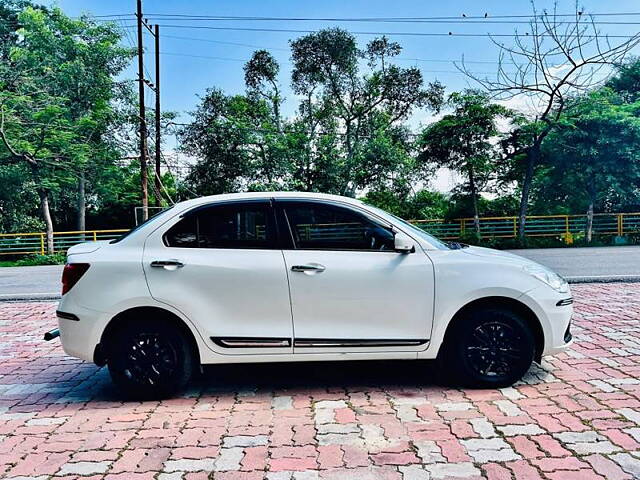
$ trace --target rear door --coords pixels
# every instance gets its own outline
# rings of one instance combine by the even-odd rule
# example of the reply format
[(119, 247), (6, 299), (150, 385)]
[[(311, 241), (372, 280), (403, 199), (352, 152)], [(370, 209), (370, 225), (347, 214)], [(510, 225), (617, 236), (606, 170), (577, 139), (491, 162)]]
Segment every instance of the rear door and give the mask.
[(430, 336), (433, 311), (434, 287), (433, 267), (427, 256), (419, 249), (412, 254), (394, 252), (394, 235), (389, 225), (362, 210), (344, 204), (321, 201), (292, 201), (275, 199), (283, 238), (290, 237), (289, 245), (284, 242), (284, 255), (289, 276), (294, 326), (294, 353), (311, 353), (386, 351), (423, 351)]
[(287, 276), (282, 253), (277, 244), (274, 214), (270, 200), (219, 203), (197, 208), (174, 220), (170, 226), (159, 229), (147, 238), (143, 259), (145, 275), (152, 295), (156, 300), (173, 306), (194, 322), (211, 348), (223, 354), (254, 353), (292, 353), (292, 323)]

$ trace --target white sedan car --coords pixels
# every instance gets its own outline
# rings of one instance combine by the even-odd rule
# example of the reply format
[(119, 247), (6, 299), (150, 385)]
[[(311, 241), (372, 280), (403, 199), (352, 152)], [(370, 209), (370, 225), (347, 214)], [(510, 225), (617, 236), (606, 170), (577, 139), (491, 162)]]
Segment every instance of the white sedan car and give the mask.
[(440, 373), (462, 386), (505, 387), (522, 378), (534, 360), (564, 350), (571, 343), (570, 324), (572, 300), (567, 283), (559, 275), (531, 261), (507, 253), (457, 244), (446, 244), (397, 217), (353, 199), (321, 194), (291, 193), (247, 193), (206, 197), (179, 203), (115, 241), (85, 243), (70, 248), (63, 276), (63, 295), (58, 308), (59, 330), (48, 332), (49, 339), (59, 332), (65, 352), (72, 356), (108, 367), (114, 382), (126, 392), (138, 396), (167, 396), (183, 388), (201, 364), (382, 359), (437, 359)]

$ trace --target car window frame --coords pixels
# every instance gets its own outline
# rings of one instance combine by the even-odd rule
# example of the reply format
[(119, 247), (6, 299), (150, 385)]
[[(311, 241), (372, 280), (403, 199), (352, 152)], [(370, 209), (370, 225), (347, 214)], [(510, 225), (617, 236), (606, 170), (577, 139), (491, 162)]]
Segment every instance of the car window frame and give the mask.
[(281, 244), (283, 250), (316, 251), (357, 252), (391, 253), (398, 254), (395, 250), (359, 249), (317, 248), (299, 247), (296, 243), (291, 224), (286, 213), (286, 205), (318, 205), (344, 209), (355, 215), (360, 217), (373, 224), (389, 231), (395, 236), (396, 232), (394, 225), (370, 213), (365, 210), (344, 202), (334, 201), (329, 201), (322, 199), (303, 199), (287, 198), (283, 199), (277, 198), (275, 200), (276, 217), (278, 229), (281, 233)]
[[(161, 236), (161, 241), (165, 248), (174, 249), (205, 250), (280, 250), (280, 236), (273, 203), (272, 199), (266, 198), (255, 199), (235, 200), (214, 202), (198, 205), (178, 215), (178, 220), (166, 229)], [(240, 208), (249, 207), (252, 205), (257, 205), (264, 206), (267, 211), (267, 228), (271, 225), (272, 239), (267, 246), (240, 246), (228, 247), (222, 246), (210, 247), (194, 246), (196, 247), (178, 246), (169, 246), (166, 239), (167, 234), (176, 226), (187, 218), (207, 209), (240, 206)]]

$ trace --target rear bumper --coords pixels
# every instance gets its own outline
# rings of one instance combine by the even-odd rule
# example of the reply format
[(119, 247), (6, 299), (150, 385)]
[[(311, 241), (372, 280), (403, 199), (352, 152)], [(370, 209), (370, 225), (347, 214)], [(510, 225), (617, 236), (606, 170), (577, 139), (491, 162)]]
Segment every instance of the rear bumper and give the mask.
[(90, 362), (94, 362), (94, 355), (96, 346), (100, 341), (100, 337), (103, 329), (102, 327), (109, 318), (108, 314), (77, 305), (73, 300), (72, 297), (67, 295), (62, 298), (59, 304), (58, 311), (58, 323), (61, 343), (66, 354)]
[(571, 293), (559, 293), (546, 286), (541, 286), (524, 294), (519, 300), (526, 304), (535, 313), (541, 324), (544, 337), (544, 344), (542, 355), (551, 355), (559, 353), (570, 347), (573, 341), (570, 326), (573, 310), (572, 302), (567, 301), (571, 297)]

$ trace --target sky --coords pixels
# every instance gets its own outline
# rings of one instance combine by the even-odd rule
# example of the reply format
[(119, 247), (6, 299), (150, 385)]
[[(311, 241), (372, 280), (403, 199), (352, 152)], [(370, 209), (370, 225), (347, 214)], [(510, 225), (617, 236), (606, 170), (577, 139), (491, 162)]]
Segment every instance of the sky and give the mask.
[[(229, 94), (244, 92), (243, 65), (257, 48), (268, 49), (280, 63), (280, 80), (285, 94), (284, 115), (292, 115), (295, 111), (295, 100), (289, 88), (291, 68), (288, 41), (305, 33), (219, 30), (215, 28), (276, 29), (307, 31), (336, 26), (358, 33), (356, 37), (361, 46), (384, 33), (404, 48), (396, 63), (402, 66), (416, 66), (420, 68), (426, 81), (438, 80), (445, 85), (448, 93), (475, 85), (452, 64), (463, 57), (477, 74), (493, 74), (497, 66), (498, 49), (487, 36), (470, 37), (457, 34), (513, 34), (515, 29), (527, 31), (526, 19), (498, 19), (499, 15), (532, 15), (530, 0), (453, 0), (449, 1), (417, 0), (331, 0), (327, 1), (281, 0), (188, 0), (143, 0), (143, 11), (150, 21), (161, 25), (161, 59), (162, 109), (180, 112), (180, 121), (186, 121), (207, 88), (217, 87)], [(134, 25), (135, 0), (58, 0), (42, 2), (60, 7), (67, 15), (74, 16), (84, 13), (95, 15), (127, 15), (120, 23), (124, 25)], [(456, 23), (308, 20), (303, 21), (211, 20), (161, 20), (153, 14), (216, 16), (237, 16), (371, 19), (383, 18), (456, 17)], [(640, 3), (636, 0), (585, 0), (579, 4), (588, 13), (627, 13), (620, 16), (596, 16), (597, 21), (640, 22)], [(636, 32), (638, 25), (599, 25), (601, 33), (628, 34)], [(154, 71), (152, 37), (145, 35), (145, 62), (151, 79)], [(432, 112), (418, 111), (412, 117), (411, 124), (415, 129), (433, 119)], [(558, 13), (572, 13), (575, 5), (572, 0), (558, 0)], [(445, 190), (455, 182), (453, 176), (436, 180), (441, 190)], [(130, 27), (123, 43), (135, 45), (136, 31)], [(552, 1), (536, 1), (536, 9), (553, 8)], [(137, 73), (133, 63), (124, 75), (133, 79)], [(153, 105), (152, 92), (147, 92), (147, 105)], [(179, 28), (169, 25), (187, 25), (208, 28)], [(169, 149), (176, 145), (172, 138), (167, 145)], [(431, 36), (442, 32), (446, 36)], [(413, 33), (430, 35), (409, 35)]]

